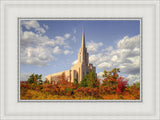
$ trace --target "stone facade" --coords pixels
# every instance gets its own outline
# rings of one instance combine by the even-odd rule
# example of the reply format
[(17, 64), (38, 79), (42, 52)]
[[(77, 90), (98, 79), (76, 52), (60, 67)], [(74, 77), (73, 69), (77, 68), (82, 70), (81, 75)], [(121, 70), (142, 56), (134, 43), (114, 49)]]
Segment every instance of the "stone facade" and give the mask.
[(76, 64), (72, 67), (71, 68), (70, 70), (64, 71), (48, 75), (47, 77), (46, 75), (46, 79), (47, 79), (51, 82), (52, 80), (56, 80), (57, 77), (61, 75), (62, 75), (63, 72), (65, 73), (65, 76), (67, 76), (69, 81), (72, 82), (74, 82), (74, 79), (77, 79), (79, 83), (83, 78), (83, 76), (84, 76), (92, 70), (96, 75), (96, 69), (93, 65), (89, 63), (89, 54), (87, 53), (87, 49), (85, 45), (85, 40), (84, 25), (83, 27), (82, 39), (82, 43), (78, 56), (78, 63)]

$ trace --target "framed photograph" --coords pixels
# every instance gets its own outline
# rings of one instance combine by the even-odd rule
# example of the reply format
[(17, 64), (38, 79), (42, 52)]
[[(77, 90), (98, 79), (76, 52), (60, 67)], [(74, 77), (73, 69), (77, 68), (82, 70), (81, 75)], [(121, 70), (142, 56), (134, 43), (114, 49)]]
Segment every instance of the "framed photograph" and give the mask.
[[(141, 73), (142, 63), (142, 59), (141, 50), (142, 52), (141, 25), (142, 19), (138, 18), (132, 19), (112, 19), (108, 18), (104, 19), (79, 19), (81, 18), (73, 19), (64, 18), (60, 19), (37, 19), (39, 18), (26, 19), (21, 18), (18, 20), (19, 24), (19, 63), (19, 89), (18, 89), (20, 101), (53, 101), (51, 102), (58, 101), (78, 101), (89, 102), (100, 101), (104, 102), (111, 101), (125, 101), (134, 102), (142, 101), (142, 96), (141, 92), (142, 86), (142, 77)], [(54, 28), (57, 29), (53, 36)], [(131, 36), (123, 36), (124, 33)]]
[(159, 119), (159, 29), (159, 1), (146, 1), (142, 2), (133, 1), (129, 2), (93, 1), (39, 1), (1, 1), (1, 81), (1, 118), (4, 119), (112, 119)]

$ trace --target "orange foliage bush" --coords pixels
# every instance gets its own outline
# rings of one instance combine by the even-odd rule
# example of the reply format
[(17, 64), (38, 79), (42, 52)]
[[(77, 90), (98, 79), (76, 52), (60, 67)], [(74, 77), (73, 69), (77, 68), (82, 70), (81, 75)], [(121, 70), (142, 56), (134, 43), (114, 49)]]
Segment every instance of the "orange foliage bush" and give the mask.
[(73, 99), (78, 100), (76, 99), (87, 100), (112, 100), (136, 100), (140, 99), (140, 87), (137, 87), (135, 83), (131, 86), (127, 86), (128, 80), (122, 77), (118, 77), (114, 72), (113, 76), (110, 76), (104, 79), (102, 84), (100, 84), (100, 81), (97, 77), (97, 81), (94, 88), (88, 87), (80, 87), (79, 84), (75, 83), (68, 82), (68, 80), (64, 73), (62, 75), (58, 77), (58, 81), (53, 81), (50, 83), (46, 82), (46, 81), (42, 84), (36, 84), (35, 82), (31, 84), (28, 83), (24, 81), (21, 81), (20, 86), (20, 91), (21, 99), (26, 100), (32, 99), (33, 100), (50, 100), (55, 99), (59, 100), (64, 99), (71, 100)]

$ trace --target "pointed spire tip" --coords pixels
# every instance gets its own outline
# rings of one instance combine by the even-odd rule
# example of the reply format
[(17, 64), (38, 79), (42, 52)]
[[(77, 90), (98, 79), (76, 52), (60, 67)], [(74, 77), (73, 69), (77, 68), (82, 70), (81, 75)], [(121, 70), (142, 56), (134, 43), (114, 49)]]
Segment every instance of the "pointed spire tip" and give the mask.
[(82, 47), (84, 50), (85, 46), (85, 39), (84, 30), (84, 26), (83, 24), (83, 28), (82, 39)]

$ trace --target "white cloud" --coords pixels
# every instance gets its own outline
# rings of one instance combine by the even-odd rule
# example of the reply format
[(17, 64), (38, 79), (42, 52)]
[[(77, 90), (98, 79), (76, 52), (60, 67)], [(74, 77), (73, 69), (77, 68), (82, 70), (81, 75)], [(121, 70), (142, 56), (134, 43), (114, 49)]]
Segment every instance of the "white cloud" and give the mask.
[(89, 62), (92, 63), (96, 62), (97, 59), (99, 59), (95, 56), (97, 55), (91, 55), (89, 58)]
[(97, 52), (100, 47), (104, 45), (103, 44), (102, 42), (96, 43), (92, 41), (88, 43), (87, 44), (87, 49), (89, 53), (93, 53)]
[(59, 54), (63, 52), (62, 51), (59, 47), (60, 46), (56, 46), (53, 50), (54, 55), (55, 54)]
[(67, 39), (69, 35), (65, 34), (64, 37), (60, 36), (56, 36), (54, 39), (56, 44), (62, 46), (64, 46), (66, 48), (70, 48), (70, 47), (66, 41), (66, 39)]
[(73, 54), (73, 51), (67, 50), (65, 50), (64, 53), (65, 55), (72, 54)]
[(66, 49), (71, 49), (73, 47), (71, 47), (67, 44), (65, 44), (64, 47)]
[(110, 69), (112, 65), (110, 63), (104, 62), (102, 63), (97, 66), (99, 69), (103, 69), (103, 70), (107, 68), (108, 69)]
[[(59, 36), (58, 35), (54, 41), (54, 39), (50, 39), (46, 36), (42, 36), (38, 34), (31, 32), (25, 31), (25, 32), (21, 34), (21, 42), (20, 40), (21, 47), (21, 63), (24, 64), (30, 64), (34, 65), (41, 66), (47, 65), (49, 61), (55, 60), (54, 54), (58, 54), (62, 53), (62, 51), (58, 46), (54, 47), (56, 45), (61, 45), (66, 46), (68, 45), (64, 42), (64, 38)], [(70, 52), (71, 54), (71, 51)]]
[(78, 63), (78, 60), (76, 60), (71, 64), (73, 65)]
[[(89, 57), (89, 61), (94, 65), (98, 67), (101, 70), (113, 69), (115, 67), (119, 67), (122, 74), (138, 74), (140, 71), (140, 56), (139, 35), (135, 36), (130, 38), (126, 37), (122, 40), (118, 41), (117, 45), (117, 49), (112, 49), (114, 48), (110, 46), (104, 50), (102, 50), (103, 52), (95, 54), (93, 54)], [(130, 40), (132, 41), (128, 43), (126, 42)], [(127, 45), (125, 45), (121, 44), (123, 43)], [(132, 45), (133, 43), (134, 45), (134, 46)]]
[(96, 75), (101, 78), (104, 73), (105, 72), (100, 72)]
[(55, 41), (53, 40), (48, 40), (50, 41), (43, 42), (42, 45), (45, 46), (51, 46), (52, 47), (56, 45)]
[(49, 25), (43, 24), (43, 26), (47, 31), (49, 27), (47, 26)]
[(104, 49), (101, 50), (103, 51), (112, 51), (114, 49), (112, 48), (114, 47), (110, 46)]
[[(55, 38), (51, 39), (47, 36), (43, 34), (43, 35), (36, 32), (30, 31), (22, 31), (22, 27), (21, 26), (20, 39), (20, 44), (21, 44), (20, 48), (21, 64), (29, 64), (33, 65), (40, 66), (48, 65), (49, 62), (55, 60), (55, 59), (54, 55), (58, 54), (63, 53), (59, 46), (63, 46), (65, 48), (70, 48), (70, 46), (65, 42), (66, 38), (62, 36), (56, 36)], [(34, 27), (35, 31), (39, 30), (40, 26), (38, 22), (36, 21), (24, 21), (20, 24), (23, 26), (27, 29), (29, 30)], [(65, 54), (69, 54), (73, 52), (70, 50), (71, 51), (66, 51)], [(69, 36), (65, 35), (63, 35), (67, 37)]]
[(128, 74), (136, 74), (140, 72), (140, 56), (134, 56), (136, 57), (126, 58), (130, 60), (130, 62), (127, 62), (121, 63), (119, 67), (120, 67), (121, 71), (122, 72)]
[(30, 31), (26, 31), (21, 33), (21, 38), (20, 36), (21, 42), (20, 40), (21, 47), (26, 47), (24, 48), (28, 47), (43, 46), (47, 45), (54, 46), (56, 44), (54, 40), (52, 39), (50, 39), (46, 36), (45, 35), (43, 36), (40, 35)]
[(116, 62), (118, 58), (117, 55), (114, 55), (111, 60), (115, 62)]
[(60, 36), (56, 36), (55, 39), (56, 44), (60, 45), (64, 45), (65, 44), (64, 39), (65, 41), (65, 38)]
[(74, 35), (71, 40), (74, 40), (72, 41), (76, 42), (76, 37)]
[(29, 77), (32, 73), (30, 72), (26, 72), (28, 73), (20, 73), (20, 81), (27, 81)]
[(137, 75), (130, 75), (132, 74), (128, 75), (128, 77), (127, 77), (129, 85), (134, 84), (132, 83), (140, 82), (140, 76), (136, 74)]
[(136, 48), (133, 49), (133, 51), (139, 54), (140, 53), (140, 49), (136, 47)]
[(139, 48), (140, 46), (140, 40), (139, 42), (140, 36), (138, 35), (130, 38), (127, 36), (125, 36), (122, 40), (118, 41), (117, 46), (117, 48), (121, 49), (121, 48), (125, 49), (129, 49), (127, 48), (132, 49), (136, 47)]
[(41, 47), (37, 47), (35, 48), (31, 47), (27, 47), (26, 49), (25, 47), (25, 51), (21, 52), (21, 63), (24, 64), (30, 64), (34, 65), (41, 66), (47, 65), (49, 61), (54, 60), (54, 58), (52, 54), (50, 53), (50, 49), (45, 48)]
[(22, 20), (21, 22), (21, 26), (22, 24), (27, 30), (28, 28), (28, 30), (32, 28), (36, 28), (40, 27), (39, 23), (35, 20)]
[(140, 80), (138, 79), (134, 81), (133, 84), (136, 83), (140, 82)]
[(52, 52), (52, 46), (54, 46), (54, 44), (55, 44), (53, 39), (50, 39), (46, 36), (42, 36), (38, 34), (34, 33), (30, 31), (26, 31), (21, 33), (20, 42), (21, 46), (20, 50), (21, 62), (23, 64), (30, 64), (34, 65), (41, 66), (47, 65), (49, 61), (54, 60), (54, 55), (53, 57), (51, 50)]
[(71, 36), (69, 35), (71, 34), (67, 33), (63, 36), (67, 39)]
[(31, 30), (29, 29), (34, 28), (36, 32), (41, 33), (42, 33), (42, 34), (46, 32), (41, 26), (40, 28), (40, 24), (35, 20), (21, 20), (21, 26), (24, 26), (26, 29)]
[(104, 62), (109, 61), (110, 61), (111, 58), (110, 57), (107, 53), (97, 53), (99, 54), (94, 54), (89, 57), (89, 62), (93, 64), (95, 66), (96, 66)]

